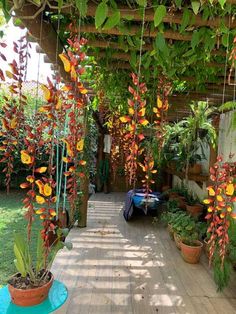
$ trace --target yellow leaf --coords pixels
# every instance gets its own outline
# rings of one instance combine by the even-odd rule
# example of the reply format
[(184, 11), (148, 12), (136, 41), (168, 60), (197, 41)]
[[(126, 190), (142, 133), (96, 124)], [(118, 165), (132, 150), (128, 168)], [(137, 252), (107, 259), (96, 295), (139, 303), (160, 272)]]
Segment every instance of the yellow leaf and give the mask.
[(158, 112), (158, 109), (155, 107), (153, 107), (153, 112), (156, 113)]
[(70, 160), (66, 157), (61, 158), (63, 159), (63, 162), (68, 163), (69, 161)]
[(44, 204), (45, 202), (45, 201), (44, 197), (37, 195), (36, 198), (36, 202), (39, 204)]
[(64, 66), (64, 70), (67, 72), (70, 72), (71, 68), (71, 66), (70, 62), (67, 57), (63, 54), (59, 54), (59, 56), (61, 60), (62, 61)]
[(162, 108), (163, 104), (159, 96), (158, 95), (157, 102), (157, 106), (159, 109)]
[(208, 190), (209, 196), (215, 196), (215, 192), (213, 188), (211, 187), (209, 187)]
[(234, 186), (231, 182), (230, 184), (227, 184), (226, 189), (226, 195), (231, 196), (234, 194)]
[(56, 211), (53, 209), (49, 209), (49, 212), (52, 217), (55, 217), (56, 215)]
[(228, 212), (231, 212), (232, 211), (232, 207), (228, 206), (226, 207), (228, 208), (226, 208)]
[(74, 82), (75, 81), (77, 80), (77, 76), (76, 71), (74, 65), (72, 65), (71, 68), (71, 74), (70, 72), (71, 76), (71, 78)]
[[(49, 100), (51, 96), (51, 92), (50, 91), (45, 85), (41, 85), (41, 89), (43, 90), (44, 95), (44, 99), (48, 101)], [(40, 109), (41, 111), (41, 108)]]
[(156, 172), (157, 174), (157, 170), (152, 170), (151, 173), (155, 174)]
[(84, 146), (84, 139), (80, 139), (79, 143), (78, 141), (76, 147), (77, 151), (82, 151)]
[(135, 112), (133, 108), (131, 107), (129, 107), (128, 111), (130, 115), (134, 115), (134, 111)]
[(36, 214), (40, 214), (41, 215), (44, 211), (45, 213), (46, 208), (41, 208), (36, 210)]
[(140, 119), (139, 122), (141, 125), (145, 126), (149, 123), (148, 120), (144, 119)]
[(222, 196), (221, 195), (217, 195), (216, 199), (218, 200), (216, 201), (222, 202), (224, 200)]
[(27, 181), (31, 183), (33, 183), (35, 179), (34, 178), (32, 175), (28, 175), (26, 178)]
[(13, 78), (13, 74), (9, 71), (7, 71), (9, 70), (5, 71), (6, 76), (11, 79)]
[(84, 160), (80, 160), (79, 163), (79, 165), (83, 165), (82, 166), (86, 165), (87, 162)]
[(10, 123), (10, 127), (13, 129), (15, 129), (17, 125), (17, 118), (13, 118)]
[(39, 193), (43, 195), (44, 193), (44, 185), (40, 180), (36, 180), (35, 182), (39, 189)]
[(43, 192), (44, 190), (43, 194), (47, 197), (51, 195), (52, 193), (52, 189), (50, 185), (46, 183), (44, 186)]
[(126, 116), (122, 116), (124, 117), (120, 117), (120, 120), (122, 123), (126, 123), (130, 121), (131, 120), (130, 117)]
[(35, 172), (40, 173), (45, 173), (47, 171), (47, 167), (40, 167), (36, 169)]
[(21, 153), (21, 160), (23, 164), (31, 164), (33, 159), (32, 158), (25, 150), (22, 150)]
[(147, 108), (142, 108), (138, 113), (139, 116), (143, 117), (145, 115), (146, 109)]
[(62, 103), (62, 102), (60, 98), (57, 103), (55, 108), (57, 109), (55, 110), (60, 110), (61, 109)]
[(204, 204), (208, 204), (212, 203), (213, 200), (211, 199), (204, 199), (203, 202)]

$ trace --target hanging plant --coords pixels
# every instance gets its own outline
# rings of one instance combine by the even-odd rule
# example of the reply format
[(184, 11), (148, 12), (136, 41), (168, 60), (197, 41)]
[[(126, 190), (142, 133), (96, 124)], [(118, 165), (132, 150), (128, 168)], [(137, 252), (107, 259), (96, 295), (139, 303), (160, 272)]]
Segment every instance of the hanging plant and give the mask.
[(236, 163), (230, 162), (223, 162), (222, 156), (219, 156), (214, 166), (210, 168), (210, 178), (212, 185), (208, 186), (208, 198), (203, 201), (208, 207), (208, 213), (206, 217), (208, 221), (209, 225), (207, 232), (208, 232), (210, 237), (208, 242), (209, 250), (209, 263), (211, 264), (213, 260), (218, 256), (216, 256), (218, 253), (221, 263), (221, 268), (223, 269), (225, 259), (227, 252), (227, 247), (230, 241), (228, 233), (229, 228), (231, 219), (236, 219), (236, 215), (234, 212), (234, 203), (236, 202), (235, 191), (236, 186), (234, 182), (235, 179)]
[(145, 83), (140, 83), (137, 75), (133, 73), (131, 75), (134, 87), (129, 86), (129, 91), (133, 98), (128, 100), (129, 107), (128, 110), (128, 115), (120, 117), (120, 121), (126, 125), (126, 132), (125, 139), (129, 144), (128, 156), (126, 158), (126, 169), (128, 176), (129, 180), (129, 184), (135, 183), (136, 179), (137, 163), (138, 156), (140, 153), (140, 144), (145, 137), (142, 131), (143, 126), (145, 126), (149, 124), (148, 120), (145, 118), (146, 110), (146, 102), (144, 98), (147, 88)]

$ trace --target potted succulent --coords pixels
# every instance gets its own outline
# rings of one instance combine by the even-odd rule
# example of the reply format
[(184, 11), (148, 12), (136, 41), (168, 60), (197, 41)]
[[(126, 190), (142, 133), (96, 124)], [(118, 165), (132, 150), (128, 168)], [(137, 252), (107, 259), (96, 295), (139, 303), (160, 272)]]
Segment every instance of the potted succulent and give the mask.
[(200, 256), (202, 251), (203, 243), (198, 239), (201, 239), (202, 233), (204, 233), (205, 227), (205, 223), (200, 222), (196, 222), (194, 218), (190, 216), (188, 216), (185, 220), (185, 227), (181, 229), (180, 233), (181, 239), (181, 254), (184, 260), (188, 263), (195, 264), (199, 262)]

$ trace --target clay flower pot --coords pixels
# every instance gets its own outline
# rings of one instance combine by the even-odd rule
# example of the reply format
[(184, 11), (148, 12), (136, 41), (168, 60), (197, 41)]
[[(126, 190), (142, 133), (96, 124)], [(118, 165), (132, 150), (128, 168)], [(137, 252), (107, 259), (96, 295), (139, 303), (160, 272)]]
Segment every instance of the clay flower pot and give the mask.
[(185, 197), (181, 196), (179, 196), (177, 197), (178, 207), (184, 210), (186, 210), (186, 204), (187, 206), (186, 201)]
[(202, 165), (197, 163), (192, 166), (190, 166), (188, 172), (189, 170), (189, 174), (194, 174), (196, 175), (201, 174), (202, 170)]
[(171, 225), (169, 224), (168, 223), (167, 229), (169, 233), (171, 239), (174, 240), (174, 232)]
[(12, 303), (16, 304), (16, 305), (25, 307), (29, 306), (33, 306), (39, 304), (45, 300), (48, 296), (49, 291), (53, 283), (54, 279), (53, 275), (50, 273), (51, 277), (50, 281), (49, 281), (45, 284), (42, 286), (31, 289), (19, 289), (14, 287), (13, 285), (9, 284), (8, 285), (9, 292), (11, 296), (11, 299)]
[(186, 209), (189, 214), (190, 214), (194, 217), (195, 217), (199, 216), (202, 212), (203, 210), (203, 206), (200, 204), (190, 205), (186, 204)]
[(195, 246), (191, 246), (186, 244), (182, 242), (181, 243), (181, 254), (185, 262), (193, 264), (197, 264), (199, 261), (203, 245), (200, 241), (197, 240), (194, 242)]
[(176, 246), (180, 251), (181, 247), (181, 238), (175, 231), (174, 236), (174, 238)]

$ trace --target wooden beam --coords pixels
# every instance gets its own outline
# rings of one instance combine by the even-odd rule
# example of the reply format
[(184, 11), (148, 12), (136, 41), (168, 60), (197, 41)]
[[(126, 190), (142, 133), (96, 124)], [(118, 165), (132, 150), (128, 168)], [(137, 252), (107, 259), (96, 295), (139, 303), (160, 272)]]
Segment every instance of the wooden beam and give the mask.
[[(116, 59), (126, 61), (130, 61), (131, 57), (130, 53), (122, 52), (115, 52), (111, 54), (107, 55), (106, 52), (107, 51), (100, 51), (97, 53), (93, 51), (90, 51), (88, 50), (87, 54), (90, 56), (98, 57), (100, 59), (104, 58), (109, 57), (113, 59)], [(207, 62), (205, 63), (206, 67), (215, 67), (224, 69), (225, 68), (225, 64), (221, 63), (213, 62)]]
[[(101, 39), (99, 40), (88, 40), (87, 46), (91, 47), (100, 48), (110, 48), (118, 50), (123, 50), (123, 51), (127, 49), (127, 46), (125, 45), (120, 44), (116, 42), (109, 41), (105, 41)], [(145, 51), (150, 51), (154, 50), (154, 48), (152, 44), (145, 43), (142, 47), (142, 50)], [(212, 50), (212, 53), (210, 54), (217, 56), (226, 56), (226, 52), (225, 51), (217, 50)], [(128, 49), (129, 50), (139, 50), (139, 47), (133, 47), (129, 46)]]
[[(205, 26), (212, 27), (216, 28), (220, 26), (222, 22), (231, 28), (236, 28), (236, 20), (231, 16), (227, 16), (222, 18), (220, 17), (215, 17), (209, 20), (203, 19), (201, 15), (194, 15), (194, 19), (192, 25), (199, 26)], [(133, 21), (142, 21), (142, 15), (139, 9), (132, 9), (126, 6), (120, 7), (119, 5), (118, 9), (120, 10), (121, 18), (126, 18), (126, 16), (131, 16)], [(163, 22), (173, 24), (181, 24), (183, 17), (183, 13), (175, 12), (168, 12), (163, 19)], [(145, 22), (154, 22), (154, 16), (155, 12), (153, 8), (147, 8), (145, 11)], [(95, 13), (98, 6), (92, 2), (89, 2), (87, 11), (86, 15), (91, 17), (95, 17)], [(108, 12), (108, 16), (110, 16), (114, 13), (110, 9)]]
[[(96, 29), (96, 27), (92, 24), (84, 24), (86, 25), (81, 25), (80, 27), (80, 32), (85, 33), (101, 34), (118, 35), (125, 35), (134, 36), (140, 33), (141, 28), (138, 26), (132, 26), (128, 29), (126, 33), (121, 32), (119, 29), (115, 28), (110, 29), (106, 30), (101, 29), (101, 30)], [(163, 34), (164, 38), (182, 41), (191, 41), (192, 37), (192, 32), (188, 35), (183, 35), (177, 32), (175, 32), (171, 30), (166, 30)], [(145, 29), (144, 32), (144, 37), (149, 37), (154, 38), (158, 35), (158, 30)], [(79, 31), (78, 29), (74, 29), (73, 31), (77, 32)]]
[[(29, 4), (24, 6), (20, 9), (16, 10), (15, 11), (16, 16), (20, 18), (22, 22), (28, 30), (31, 37), (35, 39), (40, 45), (41, 49), (45, 52), (52, 63), (56, 63), (56, 51), (60, 54), (63, 50), (63, 48), (59, 41), (58, 46), (57, 45), (57, 41), (56, 34), (50, 23), (44, 21), (41, 13), (34, 19), (27, 19), (22, 17), (33, 16), (39, 9), (34, 5)], [(63, 63), (59, 60), (60, 70), (61, 76), (66, 80), (68, 80), (68, 74), (64, 70)], [(40, 26), (42, 21), (42, 27)]]

